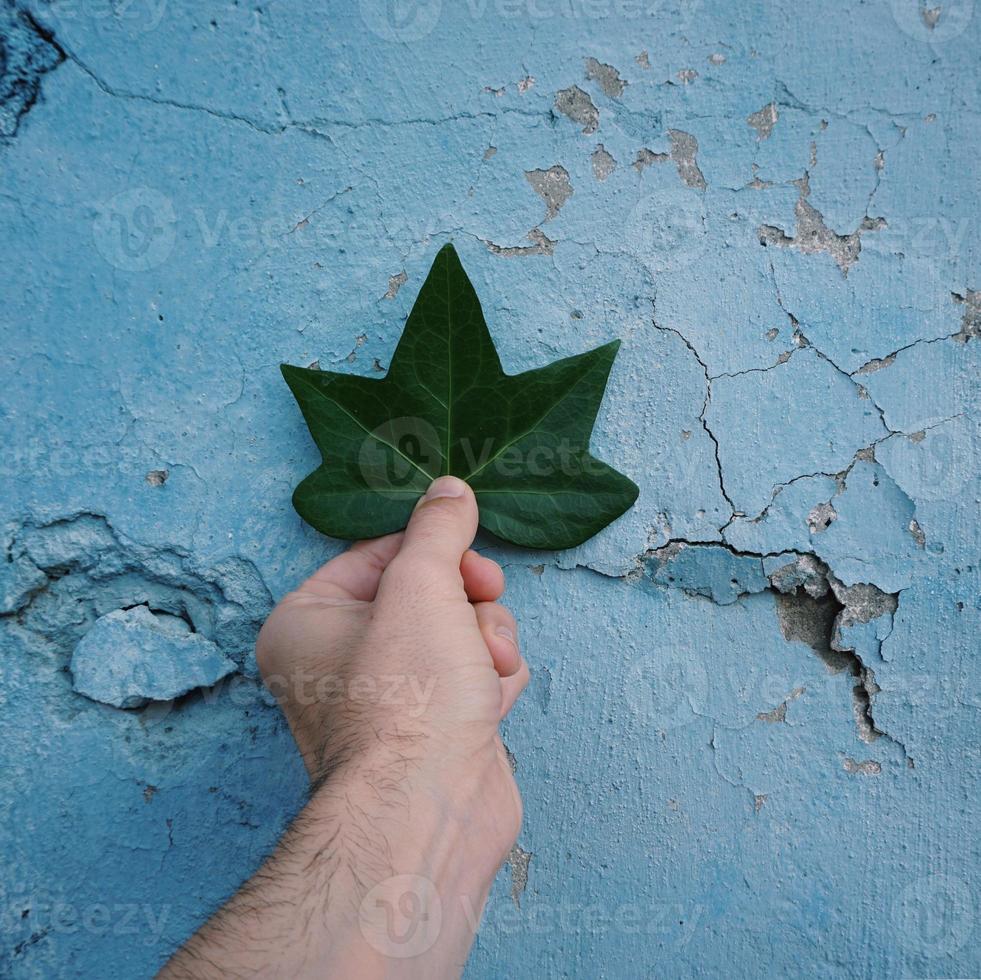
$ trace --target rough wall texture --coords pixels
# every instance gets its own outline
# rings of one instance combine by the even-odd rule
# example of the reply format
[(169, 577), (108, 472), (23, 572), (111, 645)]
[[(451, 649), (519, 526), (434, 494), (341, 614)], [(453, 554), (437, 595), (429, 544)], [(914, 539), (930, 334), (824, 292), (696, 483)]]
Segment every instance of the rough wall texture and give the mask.
[[(299, 523), (288, 493), (317, 457), (277, 368), (279, 361), (382, 372), (437, 245), (454, 240), (476, 285), (507, 369), (517, 371), (619, 336), (624, 342), (594, 439), (597, 450), (642, 486), (637, 507), (589, 544), (561, 555), (500, 550), (535, 681), (505, 728), (528, 809), (520, 843), (493, 890), (469, 976), (979, 976), (978, 692), (981, 259), (978, 231), (981, 12), (969, 0), (727, 3), (717, 0), (500, 0), (220, 3), (181, 0), (5, 2), (0, 9), (0, 211), (2, 218), (0, 713), (0, 975), (146, 976), (256, 865), (304, 797), (304, 776), (281, 717), (256, 684), (250, 643), (273, 599), (338, 548)], [(199, 669), (182, 672), (182, 649), (201, 646)], [(112, 671), (92, 663), (93, 649), (113, 652)], [(135, 648), (157, 657), (152, 684)]]

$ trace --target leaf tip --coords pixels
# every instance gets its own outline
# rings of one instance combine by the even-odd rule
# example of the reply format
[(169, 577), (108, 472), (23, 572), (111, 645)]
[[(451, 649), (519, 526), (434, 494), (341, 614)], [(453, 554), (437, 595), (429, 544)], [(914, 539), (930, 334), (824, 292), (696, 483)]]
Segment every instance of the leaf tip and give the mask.
[(630, 498), (630, 503), (626, 509), (628, 509), (634, 505), (639, 496), (640, 490), (638, 485), (628, 477), (625, 477), (628, 485), (627, 489), (627, 493)]

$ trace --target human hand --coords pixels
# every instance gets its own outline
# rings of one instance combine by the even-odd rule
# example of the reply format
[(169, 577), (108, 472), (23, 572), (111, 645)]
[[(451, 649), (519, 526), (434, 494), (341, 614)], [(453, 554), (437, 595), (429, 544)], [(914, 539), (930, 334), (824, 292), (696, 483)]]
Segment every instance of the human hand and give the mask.
[(281, 703), (314, 785), (328, 783), (334, 773), (360, 773), (374, 781), (376, 790), (400, 795), (410, 802), (421, 794), (439, 800), (458, 820), (482, 825), (481, 854), (493, 874), (518, 835), (521, 817), (520, 799), (497, 727), (529, 680), (529, 672), (517, 645), (517, 627), (512, 614), (497, 601), (504, 591), (504, 577), (499, 565), (469, 549), (477, 528), (477, 505), (470, 487), (452, 476), (436, 480), (415, 510), (405, 532), (359, 543), (327, 564), (279, 603), (261, 630), (256, 655), (264, 679)]
[(528, 681), (528, 669), (517, 647), (515, 620), (498, 601), (505, 586), (500, 566), (468, 549), (477, 529), (477, 505), (472, 491), (460, 479), (437, 479), (416, 508), (405, 532), (353, 545), (282, 600), (264, 625), (257, 643), (257, 659), (265, 681), (280, 701), (313, 782), (312, 797), (262, 867), (175, 955), (159, 975), (167, 980), (211, 980), (231, 975), (418, 980), (461, 974), (493, 879), (520, 829), (521, 803), (497, 726)]

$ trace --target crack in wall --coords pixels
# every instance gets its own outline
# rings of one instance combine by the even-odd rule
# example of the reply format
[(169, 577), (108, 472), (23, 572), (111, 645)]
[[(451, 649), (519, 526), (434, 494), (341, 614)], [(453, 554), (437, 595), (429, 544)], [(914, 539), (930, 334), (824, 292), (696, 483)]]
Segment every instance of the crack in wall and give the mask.
[(861, 234), (887, 227), (884, 219), (865, 216), (855, 231), (846, 235), (840, 235), (826, 225), (822, 214), (807, 201), (810, 192), (809, 173), (805, 170), (802, 179), (792, 182), (798, 187), (799, 195), (795, 207), (795, 231), (792, 237), (776, 226), (764, 224), (758, 228), (759, 243), (765, 247), (770, 245), (797, 250), (806, 254), (825, 253), (832, 257), (846, 278), (851, 265), (858, 260), (861, 250)]
[(706, 382), (706, 393), (698, 420), (711, 441), (713, 445), (717, 471), (721, 494), (730, 508), (731, 514), (724, 527), (731, 523), (737, 513), (735, 506), (725, 487), (718, 440), (708, 425), (705, 417), (711, 398), (711, 380), (707, 366), (691, 343), (681, 332), (674, 328), (659, 325), (656, 320), (652, 320), (653, 325), (658, 331), (674, 334), (681, 340), (700, 366), (704, 374)]
[[(844, 585), (821, 559), (813, 553), (794, 551), (765, 553), (742, 551), (720, 542), (697, 542), (673, 538), (666, 546), (648, 551), (637, 557), (637, 563), (655, 586), (672, 587), (717, 603), (726, 602), (697, 583), (659, 573), (687, 549), (721, 552), (736, 558), (759, 562), (761, 574), (763, 560), (786, 555), (789, 560), (768, 575), (733, 575), (732, 585), (742, 590), (737, 597), (767, 591), (774, 593), (779, 624), (784, 640), (804, 643), (810, 647), (832, 674), (844, 673), (854, 679), (851, 692), (852, 713), (858, 738), (869, 745), (881, 739), (898, 747), (910, 769), (914, 765), (903, 743), (879, 726), (874, 717), (874, 700), (880, 689), (873, 670), (846, 637), (849, 628), (889, 616), (891, 622), (898, 609), (900, 593), (886, 593), (871, 584)], [(788, 703), (805, 693), (803, 689), (795, 689), (781, 705), (758, 716), (759, 721), (778, 722), (785, 720)]]
[(219, 120), (241, 124), (259, 134), (277, 136), (289, 131), (295, 131), (319, 140), (333, 140), (324, 129), (335, 128), (358, 130), (364, 128), (415, 126), (419, 125), (438, 126), (457, 121), (484, 119), (495, 120), (501, 115), (513, 115), (540, 119), (543, 112), (510, 106), (492, 111), (463, 111), (440, 117), (415, 117), (400, 119), (373, 117), (356, 120), (320, 118), (308, 120), (295, 120), (289, 115), (284, 98), (285, 93), (280, 89), (281, 103), (287, 116), (286, 122), (273, 122), (202, 104), (127, 90), (110, 84), (69, 47), (41, 25), (36, 25), (38, 33), (61, 55), (52, 68), (67, 62), (72, 63), (106, 95), (113, 98), (203, 114)]
[(958, 331), (937, 337), (917, 339), (879, 358), (874, 358), (852, 372), (850, 376), (871, 374), (888, 367), (894, 363), (899, 355), (919, 346), (930, 345), (952, 340), (965, 344), (981, 336), (981, 292), (969, 289), (963, 294), (951, 293), (952, 300), (965, 306)]
[(537, 227), (528, 232), (525, 237), (534, 243), (529, 246), (502, 246), (487, 239), (479, 239), (493, 254), (505, 257), (524, 257), (541, 255), (551, 256), (554, 252), (556, 241), (550, 239)]

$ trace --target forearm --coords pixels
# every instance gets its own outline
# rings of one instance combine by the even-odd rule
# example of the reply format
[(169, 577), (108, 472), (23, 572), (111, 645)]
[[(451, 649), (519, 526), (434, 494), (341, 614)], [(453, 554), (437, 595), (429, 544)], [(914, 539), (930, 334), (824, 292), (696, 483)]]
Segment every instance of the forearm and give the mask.
[(500, 855), (484, 843), (495, 836), (483, 823), (478, 785), (471, 794), (454, 786), (452, 799), (437, 788), (407, 790), (407, 781), (397, 765), (390, 760), (374, 768), (362, 766), (355, 773), (338, 773), (316, 792), (265, 864), (168, 964), (159, 976), (171, 980), (261, 976), (305, 978), (455, 977), (462, 971)]

